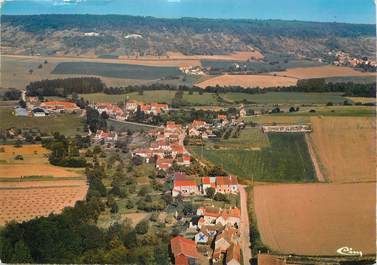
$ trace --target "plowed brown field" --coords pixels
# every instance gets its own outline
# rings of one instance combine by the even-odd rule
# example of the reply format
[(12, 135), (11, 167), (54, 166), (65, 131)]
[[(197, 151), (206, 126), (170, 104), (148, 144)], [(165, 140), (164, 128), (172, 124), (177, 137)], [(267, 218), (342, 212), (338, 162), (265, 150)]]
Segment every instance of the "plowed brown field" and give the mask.
[(349, 67), (339, 67), (331, 65), (327, 65), (329, 66), (308, 67), (292, 68), (285, 71), (279, 72), (274, 72), (273, 74), (295, 78), (302, 79), (314, 78), (329, 77), (352, 76), (376, 76), (376, 73), (364, 73), (353, 69)]
[(297, 84), (297, 78), (293, 78), (280, 76), (264, 75), (223, 75), (214, 77), (204, 81), (195, 85), (204, 88), (210, 86), (217, 86), (215, 85), (224, 86), (239, 86), (247, 88), (248, 87), (257, 87), (264, 88), (280, 86), (292, 86)]
[(375, 137), (375, 120), (371, 117), (313, 117), (311, 120), (314, 131), (310, 134), (309, 138), (320, 163), (322, 172), (327, 179), (334, 182), (348, 182), (371, 181), (375, 181), (376, 160)]
[(35, 187), (27, 189), (1, 189), (0, 196), (1, 205), (0, 214), (0, 226), (12, 220), (21, 221), (25, 221), (40, 216), (47, 216), (51, 213), (60, 213), (66, 206), (74, 206), (75, 202), (79, 200), (83, 200), (85, 197), (87, 189), (87, 185), (83, 185), (75, 187), (63, 187), (49, 188)]
[(375, 219), (375, 183), (358, 183), (356, 184), (297, 184), (263, 185), (254, 187), (254, 200), (258, 229), (265, 245), (278, 252), (288, 254), (292, 253), (303, 255), (324, 255), (335, 256), (340, 255), (335, 251), (342, 247), (349, 247), (367, 254), (375, 254), (375, 236), (376, 232)]

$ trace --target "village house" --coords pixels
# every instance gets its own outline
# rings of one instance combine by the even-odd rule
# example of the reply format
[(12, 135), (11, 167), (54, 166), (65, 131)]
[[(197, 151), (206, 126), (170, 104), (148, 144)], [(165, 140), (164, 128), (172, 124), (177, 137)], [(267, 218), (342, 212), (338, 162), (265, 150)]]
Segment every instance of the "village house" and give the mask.
[(177, 156), (175, 162), (176, 160), (177, 165), (182, 166), (190, 166), (191, 162), (191, 156), (188, 154), (184, 154), (180, 156)]
[(118, 119), (125, 119), (123, 110), (118, 106), (119, 105), (108, 103), (99, 103), (94, 105), (94, 108), (101, 114), (104, 112), (106, 112), (110, 117)]
[(206, 225), (202, 226), (198, 233), (195, 236), (195, 242), (198, 244), (211, 244), (216, 235), (218, 230), (221, 230), (221, 226), (215, 225)]
[(125, 103), (125, 110), (129, 112), (134, 112), (136, 111), (139, 104), (136, 100), (127, 100)]
[(233, 193), (238, 193), (238, 184), (237, 177), (235, 176), (221, 176), (211, 177), (207, 176), (209, 177), (202, 177), (201, 182), (201, 190), (203, 194), (206, 194), (206, 190), (209, 188), (214, 188), (216, 193), (221, 193), (226, 194)]
[(226, 265), (240, 265), (241, 263), (241, 254), (240, 245), (237, 243), (233, 243), (229, 248), (226, 255)]
[(151, 158), (153, 157), (153, 152), (148, 148), (136, 148), (132, 153), (132, 157), (137, 156), (138, 156), (144, 159), (146, 163), (149, 163)]
[(60, 112), (65, 111), (70, 112), (79, 111), (80, 109), (75, 103), (66, 101), (49, 101), (45, 102), (40, 103), (40, 107), (52, 112)]
[(156, 168), (159, 170), (167, 171), (168, 169), (172, 167), (173, 163), (173, 159), (163, 158), (158, 157), (156, 163)]
[(212, 259), (213, 263), (217, 263), (221, 260), (222, 260), (225, 255), (230, 248), (232, 244), (238, 244), (239, 238), (238, 230), (232, 227), (228, 226), (224, 228), (224, 230), (218, 233), (215, 239), (214, 248), (214, 253)]
[(195, 241), (187, 239), (181, 236), (177, 236), (173, 238), (172, 238), (170, 242), (172, 254), (173, 254), (175, 263), (177, 265), (181, 265), (198, 264), (199, 254), (196, 246)]
[(94, 140), (97, 142), (104, 141), (105, 143), (116, 142), (118, 139), (118, 134), (116, 132), (112, 131), (107, 132), (102, 130), (97, 130), (96, 135), (95, 133)]
[(239, 208), (235, 207), (228, 210), (223, 210), (221, 214), (216, 220), (216, 224), (226, 225), (230, 225), (235, 227), (239, 227), (240, 225), (241, 217), (241, 213)]
[(204, 225), (211, 225), (215, 224), (224, 225), (228, 225), (236, 227), (239, 227), (240, 225), (241, 216), (240, 209), (236, 207), (222, 210), (222, 209), (215, 207), (199, 207), (197, 210), (196, 215), (201, 216), (203, 216), (199, 219), (198, 223), (198, 227), (199, 229)]
[(186, 196), (194, 195), (199, 193), (199, 190), (198, 185), (195, 179), (191, 177), (186, 177), (188, 178), (184, 178), (174, 179), (173, 182), (172, 196), (175, 197), (179, 195)]

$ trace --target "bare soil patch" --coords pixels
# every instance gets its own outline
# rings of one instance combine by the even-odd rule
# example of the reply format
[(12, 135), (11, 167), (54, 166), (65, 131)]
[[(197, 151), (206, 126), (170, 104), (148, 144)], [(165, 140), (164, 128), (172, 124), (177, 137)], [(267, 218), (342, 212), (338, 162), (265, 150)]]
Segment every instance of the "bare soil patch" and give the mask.
[(217, 86), (215, 85), (224, 86), (240, 86), (245, 88), (250, 87), (257, 87), (264, 88), (280, 86), (292, 86), (297, 84), (297, 78), (285, 77), (281, 76), (263, 75), (221, 75), (204, 81), (197, 84), (196, 85), (202, 88), (209, 86)]
[(375, 235), (376, 231), (375, 222), (375, 183), (359, 183), (355, 184), (298, 184), (264, 185), (254, 187), (254, 200), (259, 232), (265, 245), (277, 252), (286, 254), (338, 256), (337, 249), (346, 246), (363, 252), (363, 255), (370, 254), (375, 254)]

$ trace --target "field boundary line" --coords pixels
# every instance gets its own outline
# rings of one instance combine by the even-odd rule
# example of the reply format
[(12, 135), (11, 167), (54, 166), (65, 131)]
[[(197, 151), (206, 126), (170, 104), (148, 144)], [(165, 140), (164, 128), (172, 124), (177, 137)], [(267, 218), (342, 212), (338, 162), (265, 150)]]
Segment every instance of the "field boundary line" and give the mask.
[(317, 157), (314, 150), (312, 144), (311, 146), (310, 138), (307, 133), (306, 135), (305, 133), (305, 138), (309, 153), (315, 170), (317, 180), (320, 182), (327, 182), (327, 180), (324, 176), (321, 171), (320, 166), (318, 162)]

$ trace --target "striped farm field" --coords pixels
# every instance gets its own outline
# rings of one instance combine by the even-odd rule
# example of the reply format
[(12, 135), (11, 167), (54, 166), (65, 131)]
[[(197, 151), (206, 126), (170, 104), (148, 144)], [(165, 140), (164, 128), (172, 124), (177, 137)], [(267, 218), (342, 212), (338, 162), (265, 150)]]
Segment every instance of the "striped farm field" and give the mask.
[[(0, 145), (0, 162), (0, 226), (13, 220), (18, 222), (28, 220), (40, 216), (46, 216), (52, 213), (60, 213), (66, 206), (74, 206), (76, 201), (84, 199), (88, 188), (86, 179), (83, 173), (83, 169), (73, 169), (54, 166), (49, 164), (48, 159), (48, 155), (49, 151), (40, 145), (35, 144), (31, 145), (24, 145), (20, 147), (16, 147), (11, 145)], [(23, 160), (15, 160), (15, 156), (22, 156)]]
[(0, 196), (0, 201), (2, 202), (0, 212), (0, 225), (3, 225), (7, 222), (14, 220), (18, 222), (29, 220), (36, 217), (47, 216), (51, 213), (60, 213), (66, 206), (74, 206), (77, 200), (84, 200), (87, 190), (87, 185), (81, 185), (76, 187), (58, 187), (52, 188), (38, 187), (34, 187), (26, 189), (1, 189)]

